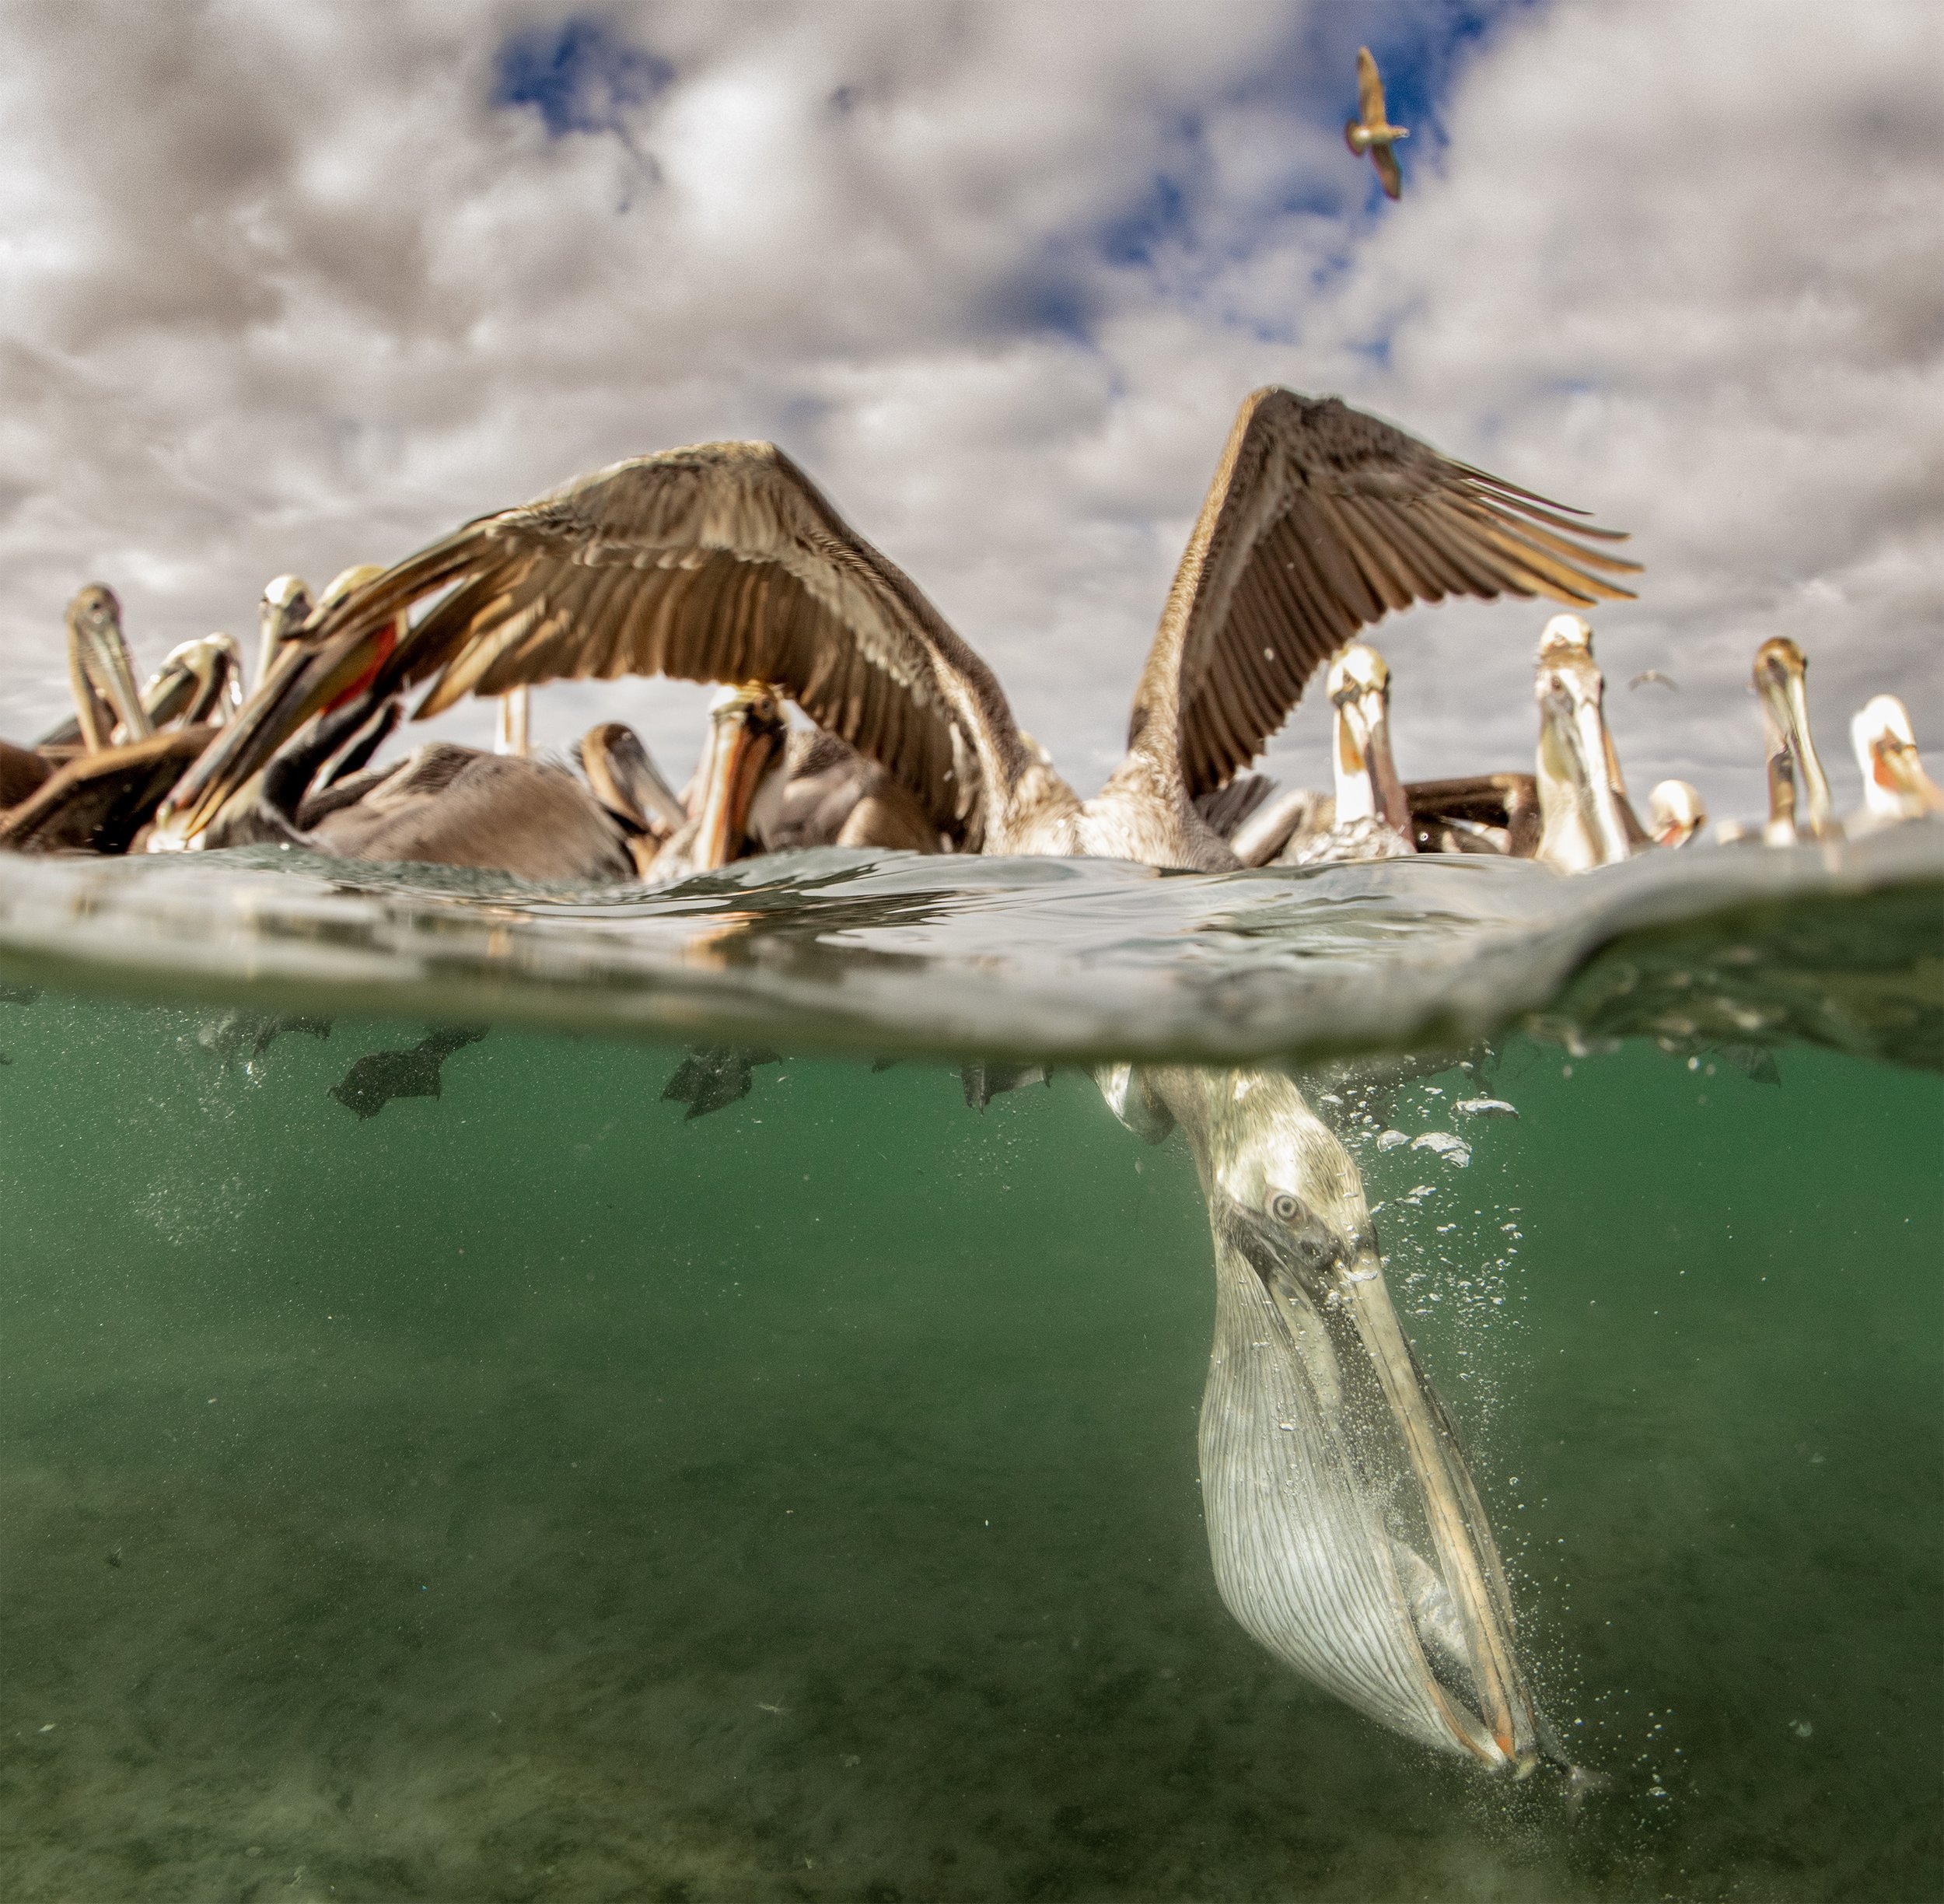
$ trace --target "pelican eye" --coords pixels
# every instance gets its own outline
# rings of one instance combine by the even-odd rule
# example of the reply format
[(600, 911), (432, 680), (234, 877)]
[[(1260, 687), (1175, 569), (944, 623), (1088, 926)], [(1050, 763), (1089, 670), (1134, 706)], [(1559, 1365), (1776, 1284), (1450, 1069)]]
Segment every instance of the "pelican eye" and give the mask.
[(1285, 1191), (1274, 1195), (1269, 1205), (1270, 1213), (1277, 1221), (1287, 1224), (1294, 1224), (1305, 1215), (1304, 1206), (1299, 1199)]

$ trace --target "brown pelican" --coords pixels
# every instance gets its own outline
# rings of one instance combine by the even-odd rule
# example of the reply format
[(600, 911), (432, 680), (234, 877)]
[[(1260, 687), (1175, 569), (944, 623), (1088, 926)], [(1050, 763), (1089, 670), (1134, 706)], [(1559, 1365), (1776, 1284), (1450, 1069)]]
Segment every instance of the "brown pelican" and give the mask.
[(654, 857), (691, 819), (682, 801), (668, 786), (635, 731), (621, 723), (606, 723), (589, 730), (575, 750), (582, 771), (596, 799), (629, 830), (638, 868), (645, 875), (652, 870)]
[(41, 751), (0, 740), (0, 814), (27, 798), (58, 770), (58, 763)]
[(659, 877), (676, 872), (707, 870), (725, 865), (740, 856), (752, 838), (761, 845), (781, 809), (788, 724), (786, 709), (781, 696), (765, 682), (750, 682), (722, 690), (712, 701), (704, 753), (688, 791), (687, 821), (658, 849), (650, 870)]
[(1886, 694), (1874, 697), (1851, 719), (1852, 743), (1864, 783), (1865, 807), (1852, 831), (1944, 812), (1944, 793), (1925, 772), (1918, 753), (1912, 726), (1904, 703), (1894, 695)]
[[(171, 650), (140, 692), (140, 702), (152, 730), (173, 725), (217, 726), (226, 723), (240, 708), (243, 700), (240, 652), (232, 636), (219, 632), (181, 643)], [(79, 712), (41, 738), (38, 746), (44, 749), (74, 748), (83, 744)], [(129, 737), (118, 723), (113, 732), (117, 741), (124, 742)]]
[(215, 736), (212, 719), (227, 709), (234, 677), (234, 645), (222, 635), (184, 645), (173, 653), (143, 695), (137, 693), (116, 597), (106, 586), (92, 583), (77, 593), (68, 610), (70, 674), (76, 703), (76, 719), (33, 751), (9, 747), (2, 761), (8, 799), (0, 817), (0, 849), (25, 852), (124, 852), (149, 824), (157, 807)]
[(1592, 653), (1592, 629), (1581, 617), (1568, 614), (1553, 617), (1540, 635), (1535, 691), (1540, 718), (1537, 777), (1543, 831), (1535, 856), (1564, 871), (1578, 872), (1628, 858), (1638, 822), (1631, 827), (1603, 710), (1603, 682)]
[(147, 738), (154, 730), (135, 687), (130, 654), (122, 628), (120, 603), (112, 590), (101, 584), (89, 584), (76, 593), (66, 611), (70, 671), (80, 743), (89, 753), (102, 751), (114, 744), (114, 730), (119, 726), (127, 741)]
[(1649, 796), (1649, 829), (1656, 844), (1668, 847), (1684, 846), (1698, 837), (1707, 822), (1706, 807), (1698, 789), (1684, 779), (1669, 779), (1657, 783)]
[(814, 728), (792, 731), (787, 742), (778, 801), (763, 832), (764, 845), (771, 851), (827, 845), (937, 853), (942, 845), (940, 834), (914, 796), (884, 768), (834, 735)]
[(174, 727), (134, 742), (80, 754), (58, 767), (16, 804), (0, 813), (0, 849), (30, 852), (85, 852), (120, 855), (131, 849), (162, 802), (219, 731), (212, 726)]
[[(1841, 829), (1834, 822), (1830, 790), (1811, 735), (1806, 693), (1806, 660), (1798, 645), (1784, 636), (1766, 640), (1756, 653), (1753, 680), (1761, 705), (1767, 747), (1769, 817), (1762, 837), (1768, 845), (1786, 845), (1804, 840), (1840, 837)], [(1806, 808), (1806, 815), (1798, 815), (1799, 793)]]
[[(1507, 772), (1404, 783), (1403, 789), (1418, 852), (1488, 853), (1524, 858), (1534, 857), (1540, 835), (1537, 781), (1532, 774)], [(1299, 789), (1263, 803), (1229, 835), (1232, 847), (1247, 866), (1292, 862), (1306, 842), (1325, 835), (1334, 823), (1334, 796)]]
[(265, 587), (258, 607), (260, 641), (257, 678), (259, 684), (267, 681), (280, 654), (313, 612), (313, 603), (309, 585), (298, 576), (286, 574), (273, 579)]
[(1424, 1744), (1520, 1773), (1556, 1751), (1521, 1670), (1505, 1573), (1449, 1416), (1404, 1335), (1386, 1287), (1374, 1225), (1355, 1164), (1286, 1076), (1268, 1071), (1118, 1067), (1098, 1076), (1110, 1107), (1149, 1142), (1180, 1124), (1195, 1156), (1215, 1243), (1218, 1313), (1200, 1431), (1203, 1509), (1219, 1593), (1239, 1624), (1296, 1670), (1359, 1710)]
[(1353, 643), (1340, 652), (1330, 666), (1327, 683), (1333, 712), (1333, 758), (1335, 782), (1334, 818), (1328, 830), (1286, 852), (1280, 863), (1306, 865), (1411, 856), (1415, 851), (1411, 813), (1392, 756), (1388, 727), (1390, 672), (1381, 655), (1367, 644)]
[(230, 797), (208, 833), (217, 845), (274, 839), (337, 858), (471, 866), (553, 883), (599, 884), (712, 870), (739, 856), (763, 825), (760, 807), (781, 756), (781, 707), (759, 688), (719, 695), (691, 817), (676, 802), (632, 731), (616, 723), (592, 729), (577, 748), (587, 784), (552, 762), (433, 741), (394, 763), (347, 774), (314, 793), (309, 789), (321, 765), (371, 721), (369, 698), (360, 694), (320, 722)]
[(1393, 148), (1394, 142), (1408, 137), (1408, 129), (1389, 124), (1382, 81), (1376, 61), (1367, 47), (1360, 47), (1357, 58), (1359, 114), (1345, 124), (1345, 140), (1351, 152), (1358, 157), (1369, 154), (1385, 193), (1394, 201), (1400, 198), (1401, 178)]
[[(545, 679), (639, 674), (775, 683), (815, 722), (883, 766), (909, 790), (930, 824), (954, 844), (993, 852), (1101, 855), (1205, 870), (1239, 863), (1194, 805), (1240, 772), (1286, 717), (1316, 667), (1388, 611), (1454, 594), (1547, 596), (1579, 604), (1628, 593), (1607, 576), (1637, 567), (1573, 537), (1617, 538), (1341, 403), (1268, 388), (1244, 402), (1182, 562), (1135, 698), (1128, 755), (1100, 795), (1084, 803), (1022, 736), (997, 680), (903, 572), (848, 528), (791, 460), (771, 444), (716, 443), (643, 457), (577, 481), (537, 502), (475, 520), (321, 612), (258, 696), (181, 788), (163, 831), (190, 844), (230, 793), (305, 721), (357, 682), (381, 695), (429, 681), (418, 715)], [(444, 596), (385, 653), (399, 617), (444, 590)]]

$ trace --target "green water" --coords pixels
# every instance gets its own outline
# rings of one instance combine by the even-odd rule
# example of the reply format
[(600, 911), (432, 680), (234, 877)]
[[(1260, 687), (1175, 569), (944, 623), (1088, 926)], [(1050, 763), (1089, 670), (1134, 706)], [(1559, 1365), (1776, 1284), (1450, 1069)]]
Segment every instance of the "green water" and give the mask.
[[(442, 1091), (357, 1121), (327, 1094), (359, 1055), (424, 1031), (339, 1019), (328, 1041), (287, 1034), (248, 1071), (197, 1042), (198, 1012), (70, 1001), (0, 1005), (0, 1891), (12, 1899), (1928, 1899), (1939, 1895), (1944, 1552), (1943, 1080), (1816, 1050), (1783, 1050), (1780, 1089), (1638, 1042), (1592, 1059), (1515, 1038), (1488, 1080), (1521, 1118), (1468, 1125), (1469, 1171), (1408, 1149), (1359, 1151), (1407, 1326), (1468, 1430), (1545, 1703), (1575, 1753), (1614, 1779), (1573, 1818), (1554, 1776), (1508, 1787), (1404, 1742), (1306, 1686), (1241, 1633), (1215, 1597), (1198, 1507), (1194, 1437), (1214, 1301), (1207, 1220), (1185, 1148), (1138, 1143), (1077, 1074), (967, 1111), (951, 1069), (786, 1059), (732, 1108), (689, 1124), (659, 1094), (680, 1051), (498, 1030), (446, 1060)], [(1451, 1122), (1417, 1085), (1393, 1111), (1407, 1132)]]

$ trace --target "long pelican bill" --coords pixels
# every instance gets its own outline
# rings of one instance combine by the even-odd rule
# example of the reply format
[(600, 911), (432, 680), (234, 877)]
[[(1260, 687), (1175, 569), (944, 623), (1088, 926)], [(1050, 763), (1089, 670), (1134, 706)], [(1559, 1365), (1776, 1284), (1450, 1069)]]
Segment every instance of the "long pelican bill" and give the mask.
[(1395, 765), (1388, 727), (1390, 670), (1380, 654), (1361, 642), (1343, 650), (1332, 664), (1328, 681), (1329, 697), (1333, 706), (1337, 824), (1361, 818), (1378, 818), (1407, 841), (1412, 831), (1409, 805)]
[(149, 840), (152, 852), (193, 849), (227, 801), (250, 781), (313, 715), (338, 707), (370, 686), (397, 642), (397, 627), (390, 624), (341, 635), (313, 649), (292, 641), (284, 644), (257, 691), (184, 779), (158, 816)]
[(147, 739), (154, 731), (135, 681), (117, 597), (105, 586), (91, 583), (78, 592), (67, 610), (71, 676), (82, 740), (88, 752), (100, 752), (113, 744), (117, 725), (125, 742)]
[(1208, 1208), (1217, 1272), (1217, 1325), (1200, 1426), (1204, 1511), (1219, 1593), (1232, 1615), (1260, 1642), (1311, 1680), (1372, 1717), (1426, 1745), (1521, 1775), (1536, 1762), (1546, 1734), (1521, 1671), (1504, 1570), (1451, 1420), (1405, 1337), (1390, 1302), (1361, 1180), (1352, 1160), (1286, 1077), (1274, 1072), (1170, 1069), (1103, 1074), (1103, 1088), (1124, 1119), (1150, 1139), (1177, 1121), (1189, 1136)]
[(1929, 778), (1922, 765), (1907, 711), (1897, 697), (1886, 694), (1873, 697), (1851, 719), (1852, 741), (1864, 785), (1866, 814), (1872, 822), (1894, 821), (1944, 812), (1944, 792)]
[(1537, 773), (1544, 827), (1537, 856), (1566, 871), (1579, 871), (1628, 859), (1631, 848), (1615, 789), (1610, 743), (1603, 712), (1603, 681), (1591, 651), (1591, 631), (1581, 618), (1568, 614), (1554, 617), (1542, 635), (1535, 685), (1540, 722)]
[(260, 684), (267, 680), (284, 646), (294, 638), (313, 611), (313, 604), (309, 585), (299, 576), (287, 574), (275, 577), (265, 587), (258, 607), (260, 643), (257, 677)]
[(708, 754), (703, 769), (703, 788), (698, 831), (690, 863), (696, 872), (719, 869), (739, 856), (748, 833), (759, 789), (781, 761), (788, 720), (780, 695), (764, 683), (752, 683), (722, 691), (712, 703)]
[[(1773, 843), (1827, 837), (1836, 833), (1832, 795), (1813, 740), (1806, 700), (1806, 659), (1795, 642), (1781, 636), (1765, 641), (1757, 652), (1753, 673), (1767, 737), (1771, 813), (1768, 835)], [(1806, 820), (1796, 814), (1798, 792), (1806, 806)]]

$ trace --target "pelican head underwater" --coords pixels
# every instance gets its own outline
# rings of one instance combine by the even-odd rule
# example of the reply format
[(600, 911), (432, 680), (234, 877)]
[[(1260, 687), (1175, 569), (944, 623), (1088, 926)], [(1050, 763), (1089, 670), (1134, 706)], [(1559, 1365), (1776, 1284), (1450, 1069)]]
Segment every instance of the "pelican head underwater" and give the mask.
[(1524, 1681), (1503, 1566), (1448, 1413), (1403, 1332), (1385, 1284), (1375, 1227), (1355, 1163), (1288, 1076), (1275, 1071), (1119, 1066), (1096, 1076), (1111, 1108), (1150, 1143), (1180, 1125), (1194, 1153), (1209, 1216), (1217, 1279), (1217, 1320), (1199, 1429), (1203, 1509), (1218, 1590), (1232, 1615), (1260, 1643), (1306, 1677), (1372, 1717), (1422, 1744), (1523, 1776), (1542, 1756), (1564, 1760)]

